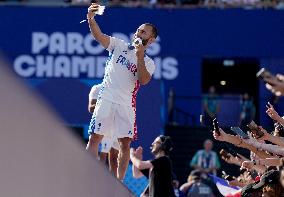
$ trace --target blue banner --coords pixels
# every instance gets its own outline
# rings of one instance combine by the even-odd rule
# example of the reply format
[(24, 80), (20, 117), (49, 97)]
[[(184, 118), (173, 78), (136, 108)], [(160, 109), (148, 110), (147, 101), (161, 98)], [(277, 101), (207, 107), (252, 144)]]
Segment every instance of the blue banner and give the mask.
[[(138, 123), (140, 117), (142, 123), (137, 126), (148, 125), (142, 129), (148, 135), (148, 146), (163, 126), (160, 109), (164, 102), (163, 98), (170, 87), (175, 87), (176, 94), (197, 97), (201, 97), (201, 63), (203, 57), (251, 57), (258, 58), (263, 65), (275, 72), (284, 72), (283, 52), (284, 48), (284, 30), (283, 26), (284, 16), (284, 11), (274, 10), (252, 10), (230, 9), (226, 10), (190, 9), (158, 9), (136, 8), (106, 8), (104, 16), (97, 16), (97, 21), (104, 33), (129, 41), (139, 25), (146, 22), (154, 23), (158, 28), (159, 34), (157, 41), (146, 51), (154, 60), (157, 66), (152, 83), (142, 88), (150, 92), (144, 97), (142, 93), (138, 97)], [(82, 19), (86, 19), (87, 7), (38, 7), (6, 6), (0, 8), (0, 22), (1, 30), (0, 49), (9, 59), (16, 74), (26, 79), (47, 98), (69, 124), (82, 125), (88, 124), (90, 117), (87, 111), (87, 97), (91, 86), (100, 82), (104, 74), (104, 69), (107, 53), (91, 36), (87, 23), (79, 23)], [(188, 111), (198, 119), (201, 109), (201, 101), (197, 99), (192, 101), (180, 101), (177, 105)], [(265, 90), (264, 85), (260, 82), (260, 98), (265, 98), (269, 96), (269, 92)], [(156, 112), (148, 116), (144, 115), (152, 109)], [(261, 120), (265, 121), (266, 114), (262, 111)], [(260, 102), (260, 110), (264, 110), (264, 103)], [(161, 95), (161, 87), (165, 91)]]

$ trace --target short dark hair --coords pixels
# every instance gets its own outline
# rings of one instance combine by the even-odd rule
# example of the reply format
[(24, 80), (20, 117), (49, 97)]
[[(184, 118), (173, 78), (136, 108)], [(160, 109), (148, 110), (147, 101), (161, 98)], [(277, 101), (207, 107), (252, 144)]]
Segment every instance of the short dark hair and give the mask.
[(161, 147), (163, 151), (164, 151), (166, 155), (169, 155), (170, 152), (173, 148), (173, 144), (171, 138), (168, 136), (160, 135), (159, 137), (162, 143), (162, 147)]
[(156, 39), (158, 35), (158, 30), (156, 26), (150, 23), (144, 23), (145, 25), (153, 27), (152, 28), (152, 33), (154, 38)]

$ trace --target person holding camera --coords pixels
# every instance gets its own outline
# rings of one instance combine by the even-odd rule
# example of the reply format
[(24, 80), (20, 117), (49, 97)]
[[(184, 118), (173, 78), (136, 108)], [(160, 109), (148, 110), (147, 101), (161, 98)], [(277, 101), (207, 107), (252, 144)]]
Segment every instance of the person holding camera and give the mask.
[(277, 122), (283, 126), (284, 126), (284, 121), (283, 116), (282, 118), (274, 108), (273, 105), (268, 102), (266, 106), (267, 108), (266, 112), (269, 117), (274, 121)]
[(157, 39), (157, 29), (153, 24), (147, 23), (140, 25), (133, 36), (134, 40), (139, 40), (139, 42), (130, 44), (118, 38), (109, 36), (103, 33), (94, 18), (100, 7), (101, 6), (93, 2), (88, 9), (87, 18), (90, 30), (94, 38), (108, 51), (110, 55), (106, 63), (105, 73), (102, 85), (90, 124), (89, 129), (90, 138), (89, 139), (89, 143), (98, 158), (98, 146), (104, 136), (118, 139), (119, 147), (117, 177), (119, 180), (123, 180), (129, 163), (130, 151), (130, 144), (132, 140), (136, 138), (137, 134), (136, 117), (136, 98), (140, 85), (146, 85), (150, 81), (155, 69), (155, 65), (153, 60), (145, 54), (145, 50)]
[(138, 147), (137, 149), (131, 148), (130, 153), (130, 158), (133, 164), (132, 168), (133, 176), (136, 178), (141, 178), (144, 174), (149, 180), (149, 185), (140, 196), (147, 197), (175, 197), (173, 186), (172, 168), (171, 161), (168, 155), (171, 150), (173, 146), (170, 137), (162, 135), (159, 135), (154, 141), (151, 146), (151, 151), (155, 158), (153, 160), (143, 161), (142, 156), (143, 151), (142, 147)]

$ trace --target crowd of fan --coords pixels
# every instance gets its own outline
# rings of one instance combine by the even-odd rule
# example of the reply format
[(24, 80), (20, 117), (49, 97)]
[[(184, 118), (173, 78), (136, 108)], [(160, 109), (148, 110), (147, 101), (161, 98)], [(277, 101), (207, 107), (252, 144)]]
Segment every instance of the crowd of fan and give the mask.
[[(268, 102), (266, 106), (266, 114), (274, 121), (274, 130), (270, 132), (250, 120), (247, 126), (248, 133), (234, 135), (218, 127), (214, 127), (213, 136), (217, 141), (229, 143), (233, 145), (250, 151), (250, 159), (236, 152), (236, 148), (230, 148), (229, 151), (222, 149), (220, 153), (221, 158), (231, 165), (236, 165), (240, 167), (239, 176), (235, 177), (227, 174), (223, 171), (223, 178), (227, 180), (227, 184), (238, 189), (235, 194), (229, 196), (260, 197), (279, 197), (284, 196), (284, 118), (279, 115), (272, 105)], [(213, 143), (210, 139), (204, 142), (204, 149), (198, 151), (193, 157), (190, 166), (194, 169), (190, 174), (186, 183), (179, 187), (175, 187), (176, 195), (180, 197), (205, 196), (207, 197), (222, 196), (213, 181), (216, 177), (216, 171), (221, 168), (216, 151), (212, 151)], [(279, 74), (275, 76), (268, 74), (260, 77), (265, 81), (267, 89), (271, 91), (276, 96), (284, 96), (284, 76)]]
[[(256, 9), (271, 8), (280, 9), (284, 9), (284, 0), (96, 0), (98, 1), (90, 0), (59, 0), (58, 2), (62, 1), (62, 3), (67, 3), (73, 5), (88, 5), (93, 2), (98, 3), (102, 5), (118, 7), (136, 7), (157, 8), (241, 8)], [(49, 1), (43, 0), (0, 0), (0, 2), (10, 3), (14, 3), (18, 2), (23, 3), (41, 3), (41, 2), (46, 4)], [(52, 1), (51, 4), (55, 1)]]
[[(214, 138), (219, 141), (230, 143), (237, 147), (248, 149), (251, 153), (250, 158), (246, 158), (238, 154), (232, 154), (222, 151), (220, 152), (222, 159), (231, 164), (240, 166), (241, 171), (239, 177), (231, 177), (229, 183), (230, 185), (242, 188), (242, 196), (254, 196), (277, 197), (284, 196), (284, 119), (276, 111), (272, 105), (268, 103), (265, 110), (267, 114), (274, 122), (274, 131), (269, 132), (262, 127), (256, 125), (249, 130), (248, 137), (241, 137), (238, 135), (233, 135), (226, 132), (220, 128), (219, 132), (215, 131), (213, 133)], [(264, 81), (266, 82), (266, 87), (274, 94), (278, 96), (284, 96), (284, 76), (278, 74), (276, 79), (270, 76), (264, 77)]]
[[(253, 131), (249, 138), (242, 138), (236, 135), (229, 134), (220, 129), (220, 135), (214, 130), (214, 139), (221, 141), (228, 142), (236, 146), (250, 150), (251, 152), (250, 158), (246, 158), (239, 154), (235, 155), (235, 154), (226, 153), (224, 150), (220, 153), (222, 158), (228, 163), (240, 166), (241, 171), (239, 177), (230, 178), (229, 185), (236, 186), (243, 188), (244, 196), (280, 196), (284, 195), (284, 171), (282, 171), (284, 151), (284, 126), (283, 128), (284, 119), (279, 116), (272, 106), (268, 106), (267, 113), (275, 122), (275, 128), (271, 135), (263, 128), (260, 126), (258, 127), (261, 135), (257, 135), (257, 131)], [(265, 142), (271, 142), (269, 144)]]
[[(167, 8), (199, 8), (197, 7), (204, 8), (239, 8), (243, 7), (244, 8), (269, 8), (284, 9), (284, 0), (100, 0), (99, 3), (100, 4), (112, 6), (131, 7), (144, 7)], [(72, 4), (88, 4), (92, 2), (92, 0), (72, 0)]]

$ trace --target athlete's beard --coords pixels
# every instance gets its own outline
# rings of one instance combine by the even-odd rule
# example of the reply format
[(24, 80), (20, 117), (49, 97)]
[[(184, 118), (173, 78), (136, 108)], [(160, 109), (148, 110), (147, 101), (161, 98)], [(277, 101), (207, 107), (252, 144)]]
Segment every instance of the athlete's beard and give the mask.
[(148, 39), (142, 39), (142, 43), (145, 47), (146, 46), (150, 38)]

